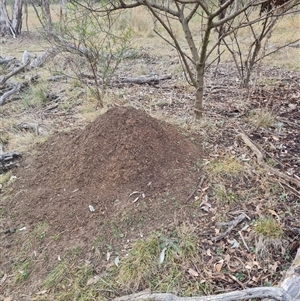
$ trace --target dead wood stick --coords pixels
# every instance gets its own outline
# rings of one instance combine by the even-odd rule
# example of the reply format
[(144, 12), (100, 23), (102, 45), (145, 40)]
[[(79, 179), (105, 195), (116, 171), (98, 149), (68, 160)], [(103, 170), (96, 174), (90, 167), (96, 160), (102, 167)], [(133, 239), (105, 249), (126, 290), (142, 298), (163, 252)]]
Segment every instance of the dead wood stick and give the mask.
[(240, 137), (244, 142), (255, 154), (257, 158), (257, 162), (271, 173), (275, 175), (280, 179), (284, 179), (284, 180), (297, 186), (300, 188), (300, 181), (292, 177), (291, 177), (284, 173), (276, 169), (271, 167), (267, 164), (264, 161), (264, 157), (262, 153), (257, 147), (246, 134), (240, 132), (239, 134), (238, 132), (238, 137)]
[[(214, 239), (216, 242), (219, 241), (231, 233), (231, 232), (236, 226), (247, 218), (248, 218), (246, 214), (244, 213), (242, 213), (235, 219), (225, 224), (229, 225), (228, 226), (228, 228), (225, 232)], [(221, 226), (224, 224), (222, 223), (217, 223), (217, 226)]]
[(289, 295), (294, 299), (292, 300), (300, 300), (300, 291), (299, 287), (300, 281), (300, 249), (299, 247), (296, 255), (291, 266), (286, 273), (286, 274), (280, 285), (283, 289), (283, 290), (287, 291)]
[(30, 63), (30, 67), (34, 68), (39, 67), (40, 67), (47, 61), (54, 58), (59, 52), (59, 49), (56, 47), (52, 47), (42, 54), (33, 60), (31, 64)]
[(21, 84), (16, 84), (12, 89), (4, 93), (0, 98), (0, 106), (4, 105), (7, 102), (5, 102), (8, 97), (13, 94), (18, 92), (20, 90), (21, 86)]
[(29, 65), (30, 61), (27, 61), (27, 63), (22, 65), (15, 69), (10, 72), (1, 79), (0, 84), (1, 85), (2, 85), (11, 77), (18, 73), (24, 69)]
[(229, 278), (230, 278), (234, 281), (241, 286), (242, 289), (246, 289), (246, 286), (234, 276), (230, 274), (227, 274)]
[(34, 132), (38, 135), (45, 135), (46, 133), (42, 126), (41, 126), (37, 123), (23, 122), (19, 124), (18, 123), (17, 128), (21, 130), (23, 129), (26, 130), (30, 130)]
[(7, 59), (0, 57), (0, 65), (4, 64), (5, 65), (10, 63), (16, 59), (14, 58), (9, 58)]
[(290, 192), (300, 199), (300, 192), (299, 192), (291, 186), (287, 184), (283, 179), (282, 182), (281, 182), (283, 186), (284, 186), (290, 190)]
[(198, 183), (197, 187), (195, 188), (185, 201), (185, 203), (188, 203), (190, 200), (194, 195), (197, 191), (199, 189), (200, 189), (204, 181), (205, 177), (203, 176), (202, 176)]
[(170, 79), (173, 77), (170, 75), (163, 75), (161, 76), (146, 76), (134, 78), (135, 77), (123, 77), (119, 79), (120, 83), (126, 83), (143, 84), (156, 84), (160, 82), (158, 81)]
[(113, 299), (113, 301), (139, 301), (143, 300), (152, 301), (225, 301), (246, 300), (256, 298), (270, 298), (274, 300), (285, 301), (291, 301), (293, 300), (284, 289), (280, 288), (270, 287), (260, 287), (258, 288), (253, 288), (216, 295), (196, 297), (179, 297), (173, 294), (167, 293), (153, 293), (146, 291)]

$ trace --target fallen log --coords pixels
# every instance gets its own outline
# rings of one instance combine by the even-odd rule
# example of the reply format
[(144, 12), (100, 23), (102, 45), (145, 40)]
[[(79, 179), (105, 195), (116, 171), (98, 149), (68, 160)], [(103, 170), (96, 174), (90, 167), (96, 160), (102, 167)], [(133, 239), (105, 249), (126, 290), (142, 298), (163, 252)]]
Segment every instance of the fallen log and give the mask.
[(26, 61), (28, 62), (20, 66), (13, 70), (3, 77), (2, 77), (0, 81), (0, 85), (2, 85), (10, 78), (16, 74), (22, 71), (23, 70), (29, 65), (30, 61)]
[(158, 84), (160, 81), (170, 79), (173, 77), (170, 75), (163, 75), (161, 76), (152, 76), (134, 77), (121, 77), (119, 80), (120, 83), (124, 83), (141, 84)]
[(142, 293), (133, 294), (113, 299), (113, 301), (139, 301), (143, 300), (160, 301), (234, 301), (247, 300), (255, 298), (272, 298), (273, 300), (284, 301), (296, 301), (286, 292), (281, 288), (269, 287), (261, 287), (257, 288), (246, 289), (241, 291), (237, 291), (216, 295), (196, 297), (179, 297), (173, 294), (167, 293), (152, 293), (148, 291), (140, 292)]

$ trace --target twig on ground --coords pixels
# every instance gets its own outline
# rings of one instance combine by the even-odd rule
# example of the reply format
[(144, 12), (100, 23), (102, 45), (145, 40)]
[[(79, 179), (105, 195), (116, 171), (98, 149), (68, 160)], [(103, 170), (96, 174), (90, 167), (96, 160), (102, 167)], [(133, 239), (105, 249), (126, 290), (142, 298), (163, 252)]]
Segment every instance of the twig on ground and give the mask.
[(248, 252), (250, 251), (248, 245), (247, 245), (245, 240), (241, 232), (242, 231), (238, 231), (239, 234), (242, 240), (242, 241)]
[(242, 289), (246, 289), (246, 286), (234, 276), (230, 274), (227, 274), (230, 278), (240, 285)]
[(187, 203), (191, 200), (194, 195), (201, 187), (202, 186), (205, 179), (205, 178), (206, 177), (202, 176), (197, 185), (197, 186), (187, 198), (185, 201), (185, 203)]
[(283, 181), (281, 182), (283, 186), (287, 187), (291, 192), (293, 194), (300, 199), (300, 193), (295, 189), (294, 188)]
[[(232, 230), (239, 224), (247, 218), (248, 218), (246, 214), (244, 213), (242, 213), (235, 219), (225, 224), (228, 225), (228, 229), (225, 232), (214, 239), (215, 242), (219, 241), (231, 233)], [(220, 226), (224, 226), (224, 223), (218, 223), (215, 225)]]

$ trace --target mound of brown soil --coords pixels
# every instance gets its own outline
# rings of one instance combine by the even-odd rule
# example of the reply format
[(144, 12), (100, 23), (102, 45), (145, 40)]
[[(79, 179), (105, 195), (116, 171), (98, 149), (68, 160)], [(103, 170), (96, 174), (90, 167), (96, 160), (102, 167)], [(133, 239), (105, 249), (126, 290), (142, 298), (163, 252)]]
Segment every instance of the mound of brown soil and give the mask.
[[(196, 185), (199, 174), (196, 163), (200, 158), (199, 148), (172, 126), (151, 117), (142, 111), (127, 107), (111, 109), (91, 123), (83, 130), (55, 135), (38, 148), (36, 155), (30, 156), (24, 160), (18, 172), (9, 214), (14, 216), (15, 228), (26, 226), (26, 231), (33, 231), (39, 223), (47, 224), (47, 236), (60, 237), (46, 248), (56, 256), (72, 246), (90, 246), (98, 237), (104, 237), (109, 244), (115, 239), (128, 239), (137, 237), (154, 229), (166, 226), (174, 220), (174, 215), (182, 208), (184, 201)], [(89, 205), (93, 206), (95, 212), (90, 212)]]

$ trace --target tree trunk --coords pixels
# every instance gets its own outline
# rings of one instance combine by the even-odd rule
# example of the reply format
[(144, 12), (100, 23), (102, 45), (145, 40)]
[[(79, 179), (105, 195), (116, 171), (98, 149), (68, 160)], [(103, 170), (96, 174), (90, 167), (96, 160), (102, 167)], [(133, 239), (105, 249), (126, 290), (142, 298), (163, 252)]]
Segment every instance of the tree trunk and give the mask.
[(18, 35), (21, 33), (22, 23), (22, 12), (23, 0), (16, 0), (14, 1), (12, 17), (11, 25), (12, 23), (12, 28), (15, 34)]
[(41, 3), (42, 7), (42, 11), (44, 22), (46, 32), (49, 33), (52, 31), (52, 22), (50, 9), (50, 5), (49, 0), (42, 0)]
[(210, 34), (213, 28), (213, 24), (212, 21), (213, 17), (211, 16), (210, 15), (207, 21), (207, 25), (204, 36), (200, 53), (200, 57), (199, 61), (196, 62), (196, 82), (197, 84), (196, 89), (195, 110), (195, 114), (198, 119), (202, 118), (203, 114), (203, 105), (204, 83), (204, 77), (205, 65), (207, 58), (207, 49), (208, 47)]
[(67, 13), (66, 4), (66, 0), (60, 0), (60, 18), (59, 22), (60, 26), (60, 31), (63, 32), (66, 19)]
[(4, 0), (0, 0), (0, 35), (4, 36), (4, 35), (8, 34), (12, 34), (14, 35), (8, 15), (6, 7), (6, 1)]
[(204, 84), (204, 72), (205, 64), (198, 62), (196, 65), (196, 73), (197, 77), (196, 81), (197, 83), (195, 97), (195, 104), (194, 109), (196, 117), (196, 118), (200, 119), (203, 115), (203, 104)]

